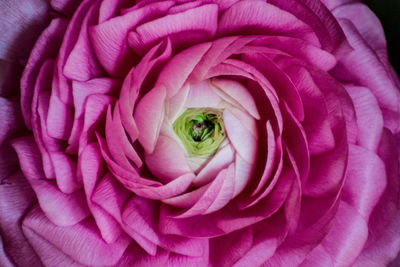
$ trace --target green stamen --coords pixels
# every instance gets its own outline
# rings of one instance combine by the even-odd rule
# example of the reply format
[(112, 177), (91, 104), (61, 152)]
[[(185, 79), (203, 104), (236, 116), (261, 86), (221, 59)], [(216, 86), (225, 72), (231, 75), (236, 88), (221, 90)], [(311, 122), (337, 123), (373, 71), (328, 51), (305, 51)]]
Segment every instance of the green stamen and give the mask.
[(222, 110), (210, 108), (188, 108), (173, 124), (173, 128), (185, 146), (190, 156), (209, 156), (215, 153), (219, 146), (225, 138), (226, 136), (222, 119)]

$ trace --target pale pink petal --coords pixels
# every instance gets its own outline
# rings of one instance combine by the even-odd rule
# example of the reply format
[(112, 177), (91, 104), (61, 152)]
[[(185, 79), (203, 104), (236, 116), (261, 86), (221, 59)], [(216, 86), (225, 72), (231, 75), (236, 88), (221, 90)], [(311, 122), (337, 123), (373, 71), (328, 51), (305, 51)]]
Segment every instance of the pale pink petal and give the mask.
[(193, 181), (193, 184), (197, 186), (201, 186), (209, 182), (216, 177), (219, 172), (223, 169), (227, 167), (234, 159), (234, 151), (230, 145), (226, 145), (218, 151), (206, 165), (202, 168)]
[(190, 86), (191, 85), (187, 84), (181, 88), (178, 93), (173, 96), (174, 97), (169, 98), (168, 103), (167, 109), (168, 113), (168, 118), (170, 122), (174, 122), (175, 120), (178, 116), (183, 110), (184, 105), (188, 96)]
[(177, 196), (161, 200), (166, 204), (181, 208), (189, 208), (193, 206), (203, 195), (205, 193), (209, 186), (207, 185), (201, 187), (197, 189)]
[(237, 119), (229, 110), (224, 110), (223, 117), (224, 124), (227, 135), (232, 144), (235, 149), (241, 156), (245, 160), (251, 164), (257, 160), (257, 141), (253, 135), (243, 126), (239, 119)]
[(176, 143), (176, 141), (168, 137), (164, 136), (159, 136), (154, 150), (152, 154), (145, 154), (145, 161), (147, 166), (150, 170), (157, 178), (166, 183), (172, 181), (182, 174), (191, 172), (191, 168), (188, 166), (184, 151), (182, 147)]
[(190, 87), (185, 103), (184, 102), (185, 107), (190, 108), (204, 108), (202, 107), (218, 108), (218, 104), (221, 102), (221, 98), (212, 90), (208, 81), (202, 81), (202, 82), (195, 84), (190, 84), (189, 87)]
[(212, 79), (211, 83), (219, 89), (224, 93), (222, 97), (228, 100), (229, 103), (232, 103), (236, 106), (240, 106), (246, 111), (250, 113), (255, 119), (260, 119), (260, 115), (259, 113), (252, 95), (248, 91), (248, 89), (241, 84), (237, 82), (232, 80), (222, 79)]
[(163, 119), (164, 115), (166, 92), (165, 87), (155, 87), (144, 96), (140, 101), (137, 106), (135, 110), (134, 117), (139, 133), (138, 139), (141, 144), (147, 153), (151, 154), (154, 151)]
[[(174, 96), (183, 86), (186, 81), (193, 70), (210, 47), (211, 45), (210, 43), (206, 43), (193, 46), (191, 48), (187, 49), (180, 53), (170, 60), (161, 72), (158, 77), (156, 85), (166, 86), (167, 91), (167, 98)], [(177, 72), (180, 75), (176, 75)]]
[[(236, 188), (236, 173), (235, 173), (237, 161), (236, 160), (235, 164), (231, 164), (225, 169), (226, 171), (224, 174), (222, 170), (220, 174), (218, 175), (224, 175), (224, 182), (222, 186), (218, 195), (214, 201), (207, 209), (203, 214), (208, 214), (216, 211), (222, 208), (228, 204), (234, 196), (234, 195)], [(241, 184), (239, 184), (240, 188)]]
[[(143, 54), (146, 50), (164, 37), (169, 36), (175, 48), (178, 45), (183, 45), (187, 47), (191, 44), (200, 43), (210, 39), (214, 36), (217, 29), (218, 10), (218, 6), (214, 4), (210, 4), (186, 10), (180, 13), (171, 14), (138, 26), (135, 30), (129, 33), (127, 39), (130, 46), (139, 54)], [(182, 33), (185, 38), (181, 40), (177, 38)]]
[(259, 134), (258, 131), (257, 122), (254, 117), (253, 117), (245, 111), (239, 108), (234, 107), (229, 105), (230, 106), (225, 107), (225, 109), (231, 112), (240, 122), (253, 136), (257, 141), (258, 139)]
[(242, 38), (237, 37), (239, 36), (229, 37), (219, 38), (213, 42), (210, 48), (203, 57), (198, 64), (194, 69), (191, 75), (195, 82), (199, 82), (205, 80), (205, 77), (210, 68), (215, 66), (230, 56), (240, 48), (252, 39)]

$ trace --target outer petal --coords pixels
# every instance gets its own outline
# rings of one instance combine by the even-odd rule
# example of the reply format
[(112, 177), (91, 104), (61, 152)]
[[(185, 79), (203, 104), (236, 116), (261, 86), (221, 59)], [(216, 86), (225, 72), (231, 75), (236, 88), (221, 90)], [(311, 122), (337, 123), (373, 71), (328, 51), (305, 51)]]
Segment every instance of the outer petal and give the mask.
[[(40, 154), (33, 139), (29, 137), (24, 137), (13, 140), (13, 146), (17, 153), (21, 164), (21, 168), (30, 183), (36, 194), (40, 205), (47, 217), (51, 219), (52, 222), (62, 226), (73, 225), (81, 221), (89, 215), (89, 211), (82, 191), (77, 191), (71, 194), (67, 194), (63, 193), (50, 181), (43, 179), (45, 177), (42, 168), (41, 170), (42, 163), (39, 157)], [(64, 212), (59, 212), (61, 208)]]
[[(0, 217), (1, 239), (3, 248), (0, 248), (9, 258), (8, 260), (14, 262), (10, 266), (18, 265), (19, 266), (28, 266), (29, 264), (33, 264), (37, 266), (41, 266), (40, 260), (28, 242), (20, 226), (20, 222), (22, 218), (36, 200), (35, 195), (30, 185), (20, 171), (8, 177), (1, 179), (0, 190)], [(0, 264), (3, 264), (3, 256), (0, 252)], [(1, 265), (5, 267), (9, 265)]]
[(118, 261), (129, 244), (130, 240), (127, 236), (123, 236), (114, 243), (109, 245), (104, 242), (98, 234), (92, 220), (90, 219), (75, 225), (67, 227), (63, 227), (57, 226), (51, 223), (40, 209), (41, 208), (35, 206), (23, 221), (23, 226), (26, 230), (24, 231), (32, 231), (54, 246), (62, 251), (73, 259), (85, 265), (99, 265), (103, 264), (108, 265), (112, 265), (118, 262)]
[(28, 57), (28, 54), (32, 47), (36, 39), (48, 21), (49, 17), (49, 7), (45, 1), (39, 0), (34, 0), (27, 2), (19, 0), (18, 1), (12, 0), (5, 0), (0, 2), (0, 27), (2, 30), (2, 38), (0, 44), (0, 58), (12, 61), (20, 61), (20, 63)]

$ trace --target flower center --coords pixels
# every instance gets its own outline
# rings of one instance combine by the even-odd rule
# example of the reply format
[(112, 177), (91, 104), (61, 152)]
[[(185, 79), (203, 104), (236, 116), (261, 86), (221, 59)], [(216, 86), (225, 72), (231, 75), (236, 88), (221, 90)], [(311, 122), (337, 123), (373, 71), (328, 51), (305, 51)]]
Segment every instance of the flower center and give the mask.
[(226, 135), (222, 119), (222, 110), (210, 108), (188, 108), (173, 124), (173, 128), (183, 143), (190, 156), (209, 156), (215, 153), (219, 146), (225, 138)]

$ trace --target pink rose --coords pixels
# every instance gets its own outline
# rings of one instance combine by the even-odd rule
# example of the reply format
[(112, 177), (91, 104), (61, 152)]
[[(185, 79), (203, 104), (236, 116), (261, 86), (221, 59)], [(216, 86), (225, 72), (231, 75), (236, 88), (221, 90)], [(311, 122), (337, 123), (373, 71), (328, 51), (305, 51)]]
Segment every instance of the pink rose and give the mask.
[[(379, 21), (367, 7), (356, 1), (281, 0), (259, 1), (155, 1), (93, 0), (79, 1), (53, 0), (50, 7), (36, 0), (28, 6), (22, 1), (1, 3), (3, 14), (0, 22), (7, 30), (0, 52), (4, 62), (4, 76), (10, 81), (1, 92), (0, 154), (1, 174), (0, 196), (1, 266), (282, 266), (384, 266), (393, 261), (400, 249), (399, 171), (400, 83), (387, 59), (385, 38)], [(21, 78), (20, 107), (17, 103), (19, 93), (9, 89), (15, 78), (35, 35), (50, 20), (34, 45)], [(30, 18), (36, 18), (33, 30), (22, 25)]]

